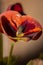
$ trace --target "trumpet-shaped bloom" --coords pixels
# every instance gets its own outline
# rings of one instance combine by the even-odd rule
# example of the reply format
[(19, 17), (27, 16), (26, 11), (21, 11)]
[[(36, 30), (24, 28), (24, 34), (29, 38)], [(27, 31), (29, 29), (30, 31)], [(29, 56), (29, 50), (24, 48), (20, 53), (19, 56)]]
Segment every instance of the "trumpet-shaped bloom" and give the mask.
[(5, 34), (11, 39), (15, 41), (20, 40), (28, 41), (29, 40), (34, 40), (38, 39), (41, 35), (42, 31), (42, 28), (40, 24), (33, 18), (29, 16), (25, 15), (23, 16), (18, 13), (19, 12), (13, 11), (9, 11), (2, 13), (0, 16), (0, 32)]

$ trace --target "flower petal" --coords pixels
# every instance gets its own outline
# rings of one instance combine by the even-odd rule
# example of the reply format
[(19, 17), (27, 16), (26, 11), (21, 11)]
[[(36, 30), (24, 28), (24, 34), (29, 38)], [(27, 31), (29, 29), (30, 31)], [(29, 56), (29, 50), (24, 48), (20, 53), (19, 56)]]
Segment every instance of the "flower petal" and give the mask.
[[(0, 25), (1, 25), (0, 32), (6, 34), (7, 36), (15, 41), (18, 41), (12, 38), (16, 37), (17, 28), (18, 24), (17, 22), (19, 22), (18, 19), (19, 18), (20, 18), (20, 14), (18, 12), (14, 11), (9, 11), (2, 13), (0, 16), (0, 22), (1, 20)], [(18, 15), (19, 15), (19, 16), (18, 17)], [(14, 18), (14, 19), (13, 20), (13, 18)], [(19, 19), (19, 20), (20, 20), (21, 19)], [(2, 31), (1, 32), (1, 30), (2, 30)]]
[(12, 37), (15, 37), (16, 35), (16, 29), (13, 28), (11, 24), (10, 24), (8, 19), (4, 16), (2, 16), (1, 19), (2, 22), (2, 26), (4, 30), (7, 34), (8, 35)]
[(27, 16), (22, 16), (22, 22), (20, 26), (22, 29), (23, 34), (24, 32), (24, 37), (26, 37), (30, 38), (34, 40), (38, 39), (41, 35), (42, 31), (42, 27), (41, 26), (34, 18)]

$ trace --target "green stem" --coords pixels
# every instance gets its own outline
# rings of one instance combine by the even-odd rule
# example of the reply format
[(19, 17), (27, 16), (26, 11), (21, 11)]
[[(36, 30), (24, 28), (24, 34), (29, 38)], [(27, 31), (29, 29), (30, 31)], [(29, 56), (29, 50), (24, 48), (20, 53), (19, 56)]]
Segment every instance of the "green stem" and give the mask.
[(0, 62), (3, 58), (3, 41), (2, 34), (0, 34)]
[(14, 45), (12, 42), (11, 48), (8, 59), (7, 65), (11, 65), (12, 54)]
[[(3, 37), (1, 33), (0, 34), (0, 61), (3, 60)], [(0, 15), (2, 11), (1, 5), (2, 7), (2, 0), (0, 0)], [(1, 22), (1, 21), (0, 20), (0, 22)]]

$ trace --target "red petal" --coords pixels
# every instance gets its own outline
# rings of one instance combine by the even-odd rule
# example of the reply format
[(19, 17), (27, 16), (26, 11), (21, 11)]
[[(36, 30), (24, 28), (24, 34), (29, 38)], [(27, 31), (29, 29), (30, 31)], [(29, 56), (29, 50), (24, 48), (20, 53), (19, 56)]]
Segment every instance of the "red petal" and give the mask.
[[(24, 36), (30, 37), (30, 38), (35, 40), (39, 38), (40, 37), (42, 32), (42, 28), (40, 24), (33, 18), (28, 16), (22, 16), (22, 24), (21, 22), (22, 30), (24, 31), (22, 31), (24, 34)], [(33, 34), (34, 33), (36, 34)]]
[[(2, 13), (0, 16), (0, 21), (1, 19), (0, 26), (1, 26), (0, 30), (1, 34), (2, 32), (8, 36), (12, 37), (16, 37), (17, 26), (20, 25), (16, 22), (20, 22), (18, 20), (19, 17), (20, 19), (20, 14), (18, 12), (14, 11), (9, 11)], [(13, 20), (13, 18), (14, 18), (14, 19)], [(11, 37), (11, 39), (12, 39), (12, 38)]]

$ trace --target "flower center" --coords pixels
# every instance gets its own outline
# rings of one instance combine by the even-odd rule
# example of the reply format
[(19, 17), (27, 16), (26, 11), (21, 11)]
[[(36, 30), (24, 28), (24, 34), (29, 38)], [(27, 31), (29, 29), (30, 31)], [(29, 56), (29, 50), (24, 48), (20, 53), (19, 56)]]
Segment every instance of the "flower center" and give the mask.
[(25, 35), (23, 33), (19, 33), (17, 30), (16, 35), (16, 36), (21, 38), (22, 37)]

